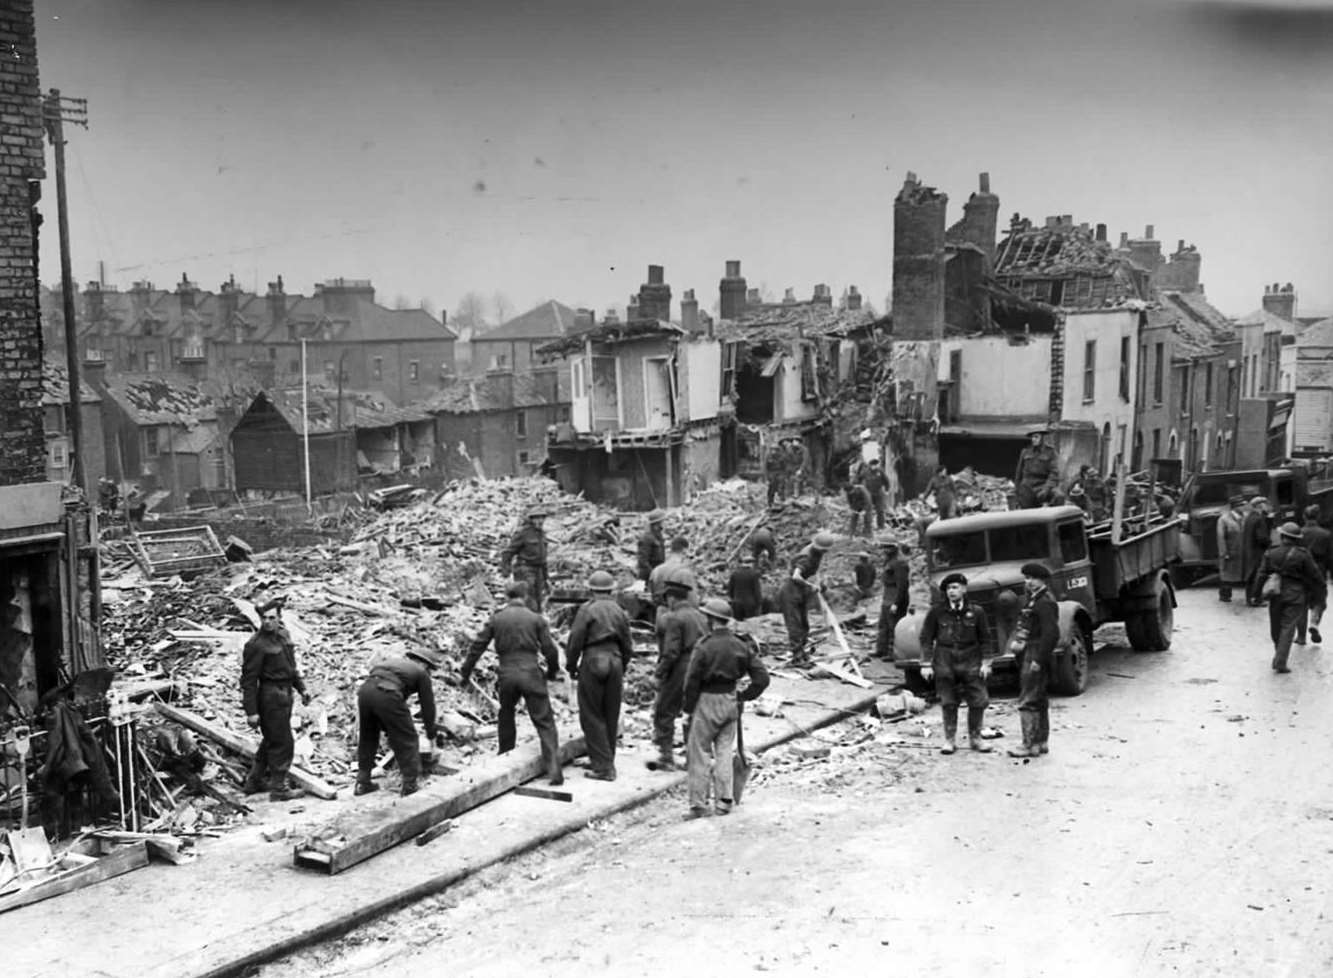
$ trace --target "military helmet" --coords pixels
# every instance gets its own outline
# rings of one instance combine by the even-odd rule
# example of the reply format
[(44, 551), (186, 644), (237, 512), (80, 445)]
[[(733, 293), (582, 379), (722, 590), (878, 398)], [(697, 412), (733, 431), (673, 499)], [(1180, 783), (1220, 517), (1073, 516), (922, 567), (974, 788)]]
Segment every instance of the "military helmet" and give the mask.
[(587, 582), (587, 586), (591, 591), (598, 592), (610, 592), (614, 587), (614, 579), (610, 573), (604, 570), (598, 570), (591, 575)]
[(812, 544), (816, 549), (828, 551), (834, 545), (835, 539), (832, 533), (826, 530), (816, 533), (812, 540)]
[(659, 523), (663, 522), (666, 516), (665, 511), (659, 508), (655, 508), (649, 513), (647, 518), (649, 524)]
[(732, 619), (732, 608), (726, 600), (719, 598), (713, 598), (706, 601), (700, 609), (703, 614), (715, 620), (726, 621)]
[(444, 663), (444, 657), (442, 653), (437, 650), (428, 649), (420, 647), (414, 647), (406, 653), (407, 656), (419, 660), (429, 668), (433, 670), (438, 670)]

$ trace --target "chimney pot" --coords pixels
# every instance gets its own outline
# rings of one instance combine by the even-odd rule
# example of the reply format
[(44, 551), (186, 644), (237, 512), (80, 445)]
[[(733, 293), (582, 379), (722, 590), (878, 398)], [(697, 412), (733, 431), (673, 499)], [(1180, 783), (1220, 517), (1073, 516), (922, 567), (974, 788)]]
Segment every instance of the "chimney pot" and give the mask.
[(724, 277), (731, 278), (738, 278), (741, 274), (741, 262), (738, 260), (727, 260), (725, 263), (726, 272)]
[(1061, 216), (1061, 224), (1065, 226), (1070, 226), (1071, 228), (1073, 223), (1072, 219), (1072, 215), (1066, 214)]
[(760, 293), (758, 288), (751, 288), (747, 290), (747, 305), (756, 305), (760, 304)]
[(786, 304), (796, 303), (794, 288), (785, 288), (783, 303)]
[(979, 175), (979, 191), (983, 194), (990, 194), (990, 176), (988, 172), (981, 172)]
[(1045, 228), (1052, 228), (1058, 225), (1059, 221), (1059, 216), (1052, 215), (1045, 217)]
[(1183, 252), (1184, 250), (1185, 243), (1184, 239), (1179, 239), (1178, 242), (1177, 252)]
[(659, 265), (648, 265), (648, 283), (654, 285), (664, 284), (664, 267)]
[(1102, 242), (1107, 241), (1107, 225), (1103, 223), (1096, 224), (1095, 240)]
[(1120, 236), (1119, 247), (1123, 249), (1127, 247), (1128, 243), (1128, 232), (1121, 231)]
[(1147, 225), (1145, 229), (1145, 238), (1151, 241), (1154, 237), (1154, 225)]

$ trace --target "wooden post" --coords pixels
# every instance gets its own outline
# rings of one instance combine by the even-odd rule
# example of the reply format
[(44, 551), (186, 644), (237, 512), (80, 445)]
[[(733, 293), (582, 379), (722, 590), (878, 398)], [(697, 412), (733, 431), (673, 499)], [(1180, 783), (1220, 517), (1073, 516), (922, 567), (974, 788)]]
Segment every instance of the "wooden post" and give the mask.
[(1113, 507), (1111, 541), (1113, 545), (1118, 545), (1121, 540), (1123, 528), (1123, 512), (1125, 493), (1126, 470), (1123, 459), (1118, 459), (1116, 467), (1116, 489)]

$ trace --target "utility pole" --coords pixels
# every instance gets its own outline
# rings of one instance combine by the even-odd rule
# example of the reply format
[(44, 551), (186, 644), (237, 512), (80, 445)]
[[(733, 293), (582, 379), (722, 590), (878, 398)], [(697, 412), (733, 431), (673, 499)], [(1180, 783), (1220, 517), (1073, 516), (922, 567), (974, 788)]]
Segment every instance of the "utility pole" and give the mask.
[(71, 265), (65, 171), (65, 144), (63, 126), (66, 121), (87, 128), (87, 100), (62, 97), (58, 89), (52, 89), (43, 101), (43, 117), (48, 136), (54, 148), (64, 325), (70, 408), (66, 418), (70, 439), (70, 482), (88, 493), (89, 488), (85, 483), (82, 449), (81, 389), (77, 332), (75, 318), (74, 286)]

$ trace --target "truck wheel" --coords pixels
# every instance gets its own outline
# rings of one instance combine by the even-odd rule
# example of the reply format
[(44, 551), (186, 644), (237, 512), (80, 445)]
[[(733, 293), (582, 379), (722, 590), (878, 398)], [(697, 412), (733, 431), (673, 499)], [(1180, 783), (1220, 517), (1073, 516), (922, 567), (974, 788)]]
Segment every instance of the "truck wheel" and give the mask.
[(1051, 679), (1051, 690), (1057, 694), (1067, 696), (1077, 696), (1084, 692), (1088, 683), (1090, 644), (1089, 637), (1083, 629), (1076, 627), (1072, 634), (1067, 649), (1056, 658)]
[(1170, 592), (1164, 581), (1157, 580), (1155, 590), (1155, 604), (1153, 608), (1135, 613), (1126, 622), (1126, 631), (1132, 647), (1139, 652), (1169, 650), (1172, 638), (1174, 614)]

